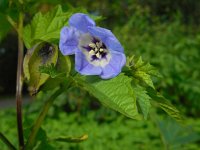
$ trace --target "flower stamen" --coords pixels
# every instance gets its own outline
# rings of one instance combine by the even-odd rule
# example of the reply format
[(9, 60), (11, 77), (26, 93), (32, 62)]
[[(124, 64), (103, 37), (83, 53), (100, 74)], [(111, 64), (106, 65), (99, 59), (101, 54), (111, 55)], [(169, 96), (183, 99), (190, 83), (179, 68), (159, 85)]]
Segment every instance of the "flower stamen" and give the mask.
[(101, 48), (100, 49), (99, 51), (102, 52), (105, 50)]
[[(89, 50), (89, 52), (87, 48), (87, 52), (88, 52), (91, 59), (91, 61), (96, 60), (100, 60), (101, 58), (105, 58), (105, 60), (108, 53), (109, 53), (104, 44), (98, 39), (93, 37), (93, 41), (92, 42), (88, 44)], [(88, 46), (84, 46), (83, 48), (86, 47)]]
[(90, 50), (89, 53), (91, 55), (95, 55), (95, 51), (94, 50)]
[(99, 51), (97, 54), (96, 52), (96, 57), (99, 58), (101, 57)]
[(95, 47), (94, 51), (97, 52), (98, 52), (98, 48)]
[(111, 58), (111, 54), (109, 50), (108, 50), (106, 46), (99, 38), (91, 36), (91, 35), (86, 34), (81, 37), (79, 45), (80, 50), (85, 54), (87, 61), (91, 64), (95, 66), (99, 66), (103, 67), (110, 63)]
[(91, 43), (90, 42), (89, 47), (94, 48), (96, 48), (96, 45), (93, 43)]

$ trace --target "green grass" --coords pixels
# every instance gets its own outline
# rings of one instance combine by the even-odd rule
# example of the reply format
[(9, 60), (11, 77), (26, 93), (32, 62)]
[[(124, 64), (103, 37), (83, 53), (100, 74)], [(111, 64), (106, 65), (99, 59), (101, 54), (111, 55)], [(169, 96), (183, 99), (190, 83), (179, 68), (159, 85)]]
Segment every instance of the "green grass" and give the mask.
[[(153, 118), (160, 118), (156, 120), (138, 121), (129, 119), (122, 116), (111, 111), (110, 115), (101, 112), (102, 110), (93, 111), (89, 111), (86, 116), (76, 112), (68, 114), (60, 111), (56, 116), (52, 109), (41, 128), (40, 134), (37, 150), (44, 148), (41, 143), (44, 140), (40, 138), (46, 136), (50, 139), (57, 137), (63, 136), (70, 137), (78, 137), (85, 134), (88, 134), (89, 138), (85, 141), (80, 143), (51, 142), (49, 148), (55, 149), (84, 150), (122, 150), (120, 149), (127, 150), (135, 149), (138, 150), (148, 150), (150, 149), (155, 150), (166, 149), (167, 146), (169, 149), (184, 150), (197, 150), (200, 145), (197, 141), (200, 139), (197, 133), (200, 133), (200, 119), (196, 120), (191, 118), (187, 118), (184, 123), (184, 126), (178, 124), (169, 119), (162, 120), (163, 116), (155, 117)], [(15, 111), (12, 109), (5, 110), (0, 110), (0, 119), (1, 117), (0, 126), (1, 131), (11, 140), (14, 145), (17, 145), (17, 139), (16, 122)], [(25, 108), (24, 114), (29, 116), (25, 116), (25, 133), (27, 138), (27, 129), (29, 125), (33, 123), (33, 119), (37, 116), (37, 112), (27, 113), (28, 110)], [(1, 150), (5, 150), (8, 148), (0, 141)], [(103, 111), (107, 110), (103, 107)]]

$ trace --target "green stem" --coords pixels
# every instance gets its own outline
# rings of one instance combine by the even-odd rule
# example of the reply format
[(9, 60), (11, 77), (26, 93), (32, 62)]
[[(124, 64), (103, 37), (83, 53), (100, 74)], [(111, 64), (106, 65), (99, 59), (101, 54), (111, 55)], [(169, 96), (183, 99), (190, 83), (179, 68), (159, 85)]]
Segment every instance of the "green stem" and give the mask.
[(10, 150), (16, 150), (16, 149), (4, 135), (0, 132), (0, 139), (7, 145)]
[(26, 149), (30, 149), (33, 148), (33, 147), (35, 143), (36, 137), (39, 130), (44, 119), (47, 114), (49, 109), (52, 105), (54, 101), (63, 91), (63, 89), (59, 88), (61, 89), (59, 89), (49, 98), (50, 99), (46, 101), (43, 108), (42, 109), (41, 114), (40, 112), (39, 116), (34, 124), (31, 132), (26, 145)]
[(21, 11), (19, 14), (18, 31), (18, 57), (17, 72), (16, 89), (16, 102), (17, 120), (18, 133), (19, 145), (19, 149), (22, 150), (24, 149), (24, 140), (23, 133), (22, 116), (22, 89), (23, 83), (22, 72), (23, 58), (24, 48), (22, 36), (23, 30), (23, 14)]

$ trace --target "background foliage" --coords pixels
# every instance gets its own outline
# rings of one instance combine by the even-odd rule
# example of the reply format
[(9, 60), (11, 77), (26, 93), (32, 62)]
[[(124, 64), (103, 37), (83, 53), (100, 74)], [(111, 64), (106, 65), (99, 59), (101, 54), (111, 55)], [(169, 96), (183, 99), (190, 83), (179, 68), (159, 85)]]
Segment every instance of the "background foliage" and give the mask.
[[(200, 57), (200, 37), (199, 28), (200, 14), (199, 10), (200, 6), (200, 1), (180, 0), (175, 1), (171, 0), (162, 1), (154, 0), (140, 1), (134, 0), (118, 1), (112, 0), (108, 1), (104, 0), (93, 2), (89, 0), (79, 1), (68, 1), (60, 0), (56, 1), (52, 0), (44, 0), (40, 1), (32, 0), (26, 0), (30, 4), (25, 8), (19, 8), (15, 2), (11, 0), (0, 0), (0, 17), (1, 21), (0, 28), (0, 38), (1, 42), (0, 47), (0, 92), (2, 95), (14, 92), (15, 84), (15, 74), (16, 70), (13, 67), (16, 61), (16, 37), (15, 33), (11, 28), (4, 14), (8, 14), (16, 19), (16, 14), (19, 9), (25, 9), (26, 13), (25, 23), (29, 22), (35, 13), (39, 11), (44, 13), (51, 9), (57, 4), (62, 4), (63, 10), (73, 13), (79, 11), (84, 12), (88, 12), (94, 15), (104, 16), (98, 24), (111, 29), (125, 48), (127, 55), (142, 56), (144, 61), (150, 61), (159, 71), (163, 77), (160, 79), (154, 78), (155, 87), (177, 107), (179, 108), (186, 118), (185, 122), (186, 126), (183, 127), (162, 116), (161, 110), (154, 110), (149, 114), (157, 116), (156, 121), (149, 117), (147, 122), (143, 122), (133, 121), (123, 117), (118, 114), (99, 105), (91, 95), (84, 91), (81, 92), (79, 88), (72, 89), (69, 93), (62, 95), (50, 112), (48, 118), (42, 128), (49, 132), (48, 136), (61, 135), (58, 133), (64, 133), (65, 136), (79, 136), (86, 133), (89, 134), (89, 139), (85, 142), (78, 144), (61, 143), (51, 144), (50, 147), (56, 146), (62, 149), (68, 148), (69, 149), (117, 149), (121, 147), (125, 149), (148, 149), (150, 146), (153, 149), (184, 149), (198, 149), (200, 140), (199, 135), (200, 131), (199, 126), (200, 105), (199, 101), (200, 93), (200, 69), (199, 65)], [(3, 132), (8, 133), (8, 137), (17, 144), (13, 110), (3, 110), (0, 114), (1, 121), (0, 126)], [(28, 127), (42, 104), (37, 100), (25, 109), (25, 121)], [(40, 101), (45, 98), (41, 94)], [(39, 149), (42, 144), (38, 144)], [(62, 130), (59, 125), (63, 126)], [(13, 84), (13, 88), (9, 87)], [(11, 7), (17, 9), (10, 9)]]

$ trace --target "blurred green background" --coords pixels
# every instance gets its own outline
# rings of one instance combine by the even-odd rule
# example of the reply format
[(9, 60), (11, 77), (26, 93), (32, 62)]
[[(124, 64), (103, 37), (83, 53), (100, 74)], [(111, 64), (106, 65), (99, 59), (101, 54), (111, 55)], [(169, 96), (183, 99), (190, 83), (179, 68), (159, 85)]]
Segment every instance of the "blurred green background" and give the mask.
[[(47, 149), (55, 149), (84, 150), (130, 150), (134, 149), (143, 150), (155, 149), (196, 150), (200, 148), (200, 70), (200, 0), (167, 0), (163, 1), (157, 0), (103, 0), (99, 1), (83, 0), (82, 1), (64, 0), (27, 0), (28, 5), (26, 9), (25, 25), (29, 22), (35, 13), (39, 11), (44, 13), (51, 9), (57, 4), (61, 4), (64, 11), (78, 10), (82, 12), (87, 12), (93, 15), (102, 16), (102, 20), (97, 23), (98, 25), (112, 30), (124, 47), (126, 55), (131, 55), (142, 56), (144, 61), (148, 61), (157, 68), (164, 78), (160, 79), (154, 79), (155, 87), (181, 111), (185, 119), (183, 124), (179, 124), (170, 119), (160, 110), (152, 110), (147, 121), (139, 121), (131, 120), (99, 104), (97, 100), (84, 91), (77, 88), (73, 88), (68, 92), (63, 94), (56, 100), (56, 104), (51, 109), (48, 116), (43, 125), (43, 129), (47, 131), (48, 137), (52, 137), (61, 135), (74, 136), (79, 136), (85, 134), (89, 135), (88, 140), (78, 144), (60, 143), (52, 143)], [(0, 129), (13, 143), (17, 145), (17, 140), (16, 121), (14, 103), (16, 70), (17, 58), (17, 35), (6, 20), (5, 14), (10, 14), (13, 18), (17, 18), (18, 9), (9, 9), (11, 5), (15, 5), (14, 0), (0, 0), (0, 106)], [(24, 90), (25, 100), (24, 112), (25, 134), (37, 115), (46, 97), (42, 92), (35, 98), (29, 98), (25, 86)], [(5, 145), (0, 140), (0, 145), (2, 150), (6, 149)], [(46, 136), (44, 131), (41, 130), (41, 135)], [(40, 149), (39, 145), (36, 149)]]

